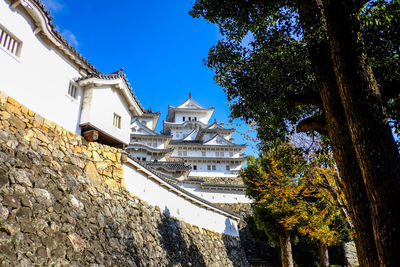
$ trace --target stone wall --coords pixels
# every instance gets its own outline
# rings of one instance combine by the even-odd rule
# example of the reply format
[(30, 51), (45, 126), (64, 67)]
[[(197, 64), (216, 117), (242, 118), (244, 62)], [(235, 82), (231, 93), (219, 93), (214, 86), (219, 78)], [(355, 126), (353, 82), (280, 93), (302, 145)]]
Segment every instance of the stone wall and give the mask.
[(121, 150), (96, 143), (88, 143), (79, 136), (65, 130), (22, 106), (11, 98), (0, 94), (0, 266), (30, 266), (34, 265), (75, 266), (241, 266), (248, 265), (238, 239), (199, 228), (174, 219), (161, 212), (159, 207), (153, 207), (135, 197), (125, 190), (121, 162)]
[(242, 178), (238, 177), (201, 177), (201, 179), (205, 182), (203, 183), (212, 184), (222, 184), (227, 185), (225, 184), (233, 185), (237, 185), (244, 186), (244, 184)]

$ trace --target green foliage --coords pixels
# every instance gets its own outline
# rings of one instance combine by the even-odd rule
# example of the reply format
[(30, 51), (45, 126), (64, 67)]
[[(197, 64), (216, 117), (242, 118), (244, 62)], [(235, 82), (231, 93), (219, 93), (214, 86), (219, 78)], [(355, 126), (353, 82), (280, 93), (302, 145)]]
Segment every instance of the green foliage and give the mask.
[[(254, 0), (250, 1), (232, 0), (196, 0), (190, 14), (195, 17), (203, 17), (207, 20), (218, 25), (223, 37), (218, 43), (210, 49), (206, 64), (215, 71), (215, 81), (224, 88), (228, 99), (231, 103), (231, 117), (241, 118), (249, 122), (254, 121), (258, 127), (258, 134), (263, 146), (286, 140), (288, 135), (292, 134), (297, 124), (306, 118), (315, 117), (323, 114), (321, 108), (311, 104), (297, 105), (293, 100), (293, 96), (318, 94), (313, 70), (309, 60), (307, 47), (303, 38), (303, 29), (298, 20), (297, 9), (293, 6), (296, 1), (270, 1)], [(399, 134), (400, 110), (400, 77), (399, 73), (400, 19), (399, 2), (394, 1), (376, 0), (369, 1), (361, 11), (366, 46), (372, 67), (385, 101), (392, 126)], [(315, 41), (326, 38), (319, 25), (308, 25), (307, 29)]]

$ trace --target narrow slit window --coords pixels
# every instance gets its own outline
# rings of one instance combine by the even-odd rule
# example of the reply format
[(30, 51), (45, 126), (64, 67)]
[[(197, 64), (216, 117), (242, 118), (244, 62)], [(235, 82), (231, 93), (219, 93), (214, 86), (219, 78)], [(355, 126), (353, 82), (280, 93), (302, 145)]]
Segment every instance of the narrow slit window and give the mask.
[(75, 99), (77, 99), (77, 95), (78, 87), (71, 83), (69, 85), (68, 91), (68, 95)]
[(121, 116), (118, 115), (114, 113), (113, 126), (118, 127), (116, 128), (121, 128)]
[(0, 25), (0, 47), (8, 52), (13, 55), (18, 57), (21, 55), (20, 54), (22, 43), (21, 41), (17, 40), (17, 38), (12, 35), (7, 31)]

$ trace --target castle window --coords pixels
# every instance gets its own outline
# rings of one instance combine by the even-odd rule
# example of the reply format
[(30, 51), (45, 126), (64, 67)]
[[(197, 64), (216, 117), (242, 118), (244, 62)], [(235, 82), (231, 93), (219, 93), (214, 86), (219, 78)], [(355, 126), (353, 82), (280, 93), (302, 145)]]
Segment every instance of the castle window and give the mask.
[(0, 25), (0, 48), (1, 48), (10, 54), (14, 56), (19, 57), (21, 52), (22, 42), (17, 39), (17, 38), (7, 31), (2, 27), (4, 26)]
[(142, 157), (142, 161), (146, 161), (146, 158), (144, 157)]
[(185, 117), (183, 115), (182, 120), (185, 121)]
[(229, 171), (230, 171), (230, 166), (228, 165), (226, 165), (226, 170)]
[(197, 170), (197, 165), (193, 165), (193, 170)]
[(194, 121), (197, 121), (197, 117), (194, 117)]
[(182, 151), (178, 151), (178, 156), (182, 156)]
[(212, 170), (216, 170), (216, 166), (214, 165), (212, 165)]
[(211, 170), (211, 165), (207, 165), (207, 170)]
[(114, 126), (118, 128), (121, 128), (121, 116), (120, 116), (115, 113), (114, 112), (113, 125)]
[(229, 152), (231, 158), (232, 156), (233, 158), (233, 152)]
[(187, 156), (187, 151), (183, 151), (183, 156)]
[(188, 120), (191, 121), (191, 117), (188, 117)]
[(75, 99), (77, 99), (77, 95), (78, 87), (72, 83), (70, 82), (68, 90), (68, 95)]
[(204, 151), (202, 151), (202, 156), (206, 156), (206, 152)]

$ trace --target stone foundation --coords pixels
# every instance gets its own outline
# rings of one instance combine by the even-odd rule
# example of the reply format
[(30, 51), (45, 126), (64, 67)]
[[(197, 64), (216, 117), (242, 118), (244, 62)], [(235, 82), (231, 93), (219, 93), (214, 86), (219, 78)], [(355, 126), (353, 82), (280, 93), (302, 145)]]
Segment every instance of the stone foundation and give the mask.
[(0, 266), (31, 266), (35, 265), (54, 266), (248, 266), (239, 239), (216, 233), (187, 224), (164, 215), (158, 207), (153, 207), (127, 192), (124, 187), (121, 159), (121, 150), (96, 143), (87, 143), (81, 136), (71, 133), (22, 106), (11, 98), (0, 94)]

